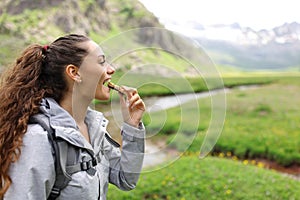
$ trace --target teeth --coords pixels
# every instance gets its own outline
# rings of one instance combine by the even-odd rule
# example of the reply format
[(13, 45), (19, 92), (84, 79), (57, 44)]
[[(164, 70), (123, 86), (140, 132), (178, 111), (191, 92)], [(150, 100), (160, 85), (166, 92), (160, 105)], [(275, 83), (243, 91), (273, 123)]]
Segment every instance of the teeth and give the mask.
[(108, 85), (110, 81), (110, 79), (109, 79), (105, 81), (104, 81), (103, 85), (108, 87)]
[(107, 85), (109, 88), (114, 89), (115, 89), (115, 84), (109, 81)]

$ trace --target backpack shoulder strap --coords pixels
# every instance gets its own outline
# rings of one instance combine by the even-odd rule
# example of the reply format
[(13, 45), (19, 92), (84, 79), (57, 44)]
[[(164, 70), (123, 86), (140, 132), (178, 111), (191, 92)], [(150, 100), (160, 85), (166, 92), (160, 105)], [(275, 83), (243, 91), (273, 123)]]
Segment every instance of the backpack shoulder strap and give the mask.
[[(94, 168), (97, 164), (101, 162), (100, 156), (94, 156), (94, 154), (90, 153), (91, 159), (75, 162), (76, 160), (77, 154), (80, 150), (76, 147), (66, 141), (55, 136), (55, 131), (50, 125), (50, 119), (46, 116), (42, 114), (36, 114), (30, 118), (29, 123), (32, 124), (37, 124), (41, 125), (43, 129), (47, 131), (48, 138), (50, 143), (52, 147), (52, 152), (54, 160), (56, 176), (55, 182), (53, 187), (47, 200), (55, 200), (60, 194), (61, 190), (65, 188), (68, 184), (71, 179), (71, 175), (77, 172), (82, 171), (86, 171), (89, 175), (94, 176), (96, 172)], [(72, 163), (71, 165), (67, 163)]]
[(67, 154), (68, 150), (68, 143), (63, 140), (59, 139), (55, 137), (55, 130), (50, 126), (50, 122), (48, 117), (42, 114), (36, 114), (30, 118), (29, 123), (33, 124), (37, 124), (41, 125), (43, 129), (47, 131), (48, 138), (50, 143), (52, 147), (52, 155), (53, 153), (55, 167), (56, 177), (53, 188), (52, 189), (48, 198), (48, 200), (53, 200), (57, 198), (60, 194), (60, 192), (63, 188), (67, 186), (68, 182), (71, 180), (71, 176), (66, 172)]

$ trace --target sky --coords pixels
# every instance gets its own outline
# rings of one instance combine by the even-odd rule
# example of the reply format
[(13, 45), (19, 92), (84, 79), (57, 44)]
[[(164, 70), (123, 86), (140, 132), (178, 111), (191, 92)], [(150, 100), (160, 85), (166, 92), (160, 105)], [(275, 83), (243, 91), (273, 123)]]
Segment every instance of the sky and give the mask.
[(295, 21), (300, 23), (300, 8), (297, 0), (222, 0), (139, 0), (145, 5), (147, 9), (154, 13), (160, 20), (162, 22), (172, 20), (181, 23), (188, 21), (196, 21), (204, 25), (223, 24), (231, 24), (236, 22), (245, 27), (249, 27), (255, 30), (270, 29), (283, 24), (286, 22), (290, 23)]

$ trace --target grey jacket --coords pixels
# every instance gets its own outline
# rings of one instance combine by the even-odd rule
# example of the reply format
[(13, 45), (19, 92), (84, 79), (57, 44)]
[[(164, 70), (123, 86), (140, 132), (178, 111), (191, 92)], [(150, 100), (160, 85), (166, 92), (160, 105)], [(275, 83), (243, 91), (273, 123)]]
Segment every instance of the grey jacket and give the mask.
[[(72, 178), (67, 187), (62, 190), (58, 200), (75, 199), (95, 200), (98, 199), (105, 200), (109, 182), (124, 190), (131, 190), (136, 186), (142, 166), (144, 155), (144, 147), (145, 129), (141, 122), (139, 129), (124, 123), (121, 131), (122, 137), (122, 151), (104, 136), (106, 132), (107, 121), (102, 113), (89, 109), (85, 120), (88, 126), (90, 139), (91, 143), (87, 142), (80, 132), (73, 118), (52, 99), (48, 98), (43, 100), (40, 110), (50, 118), (50, 124), (55, 130), (55, 135), (69, 142), (74, 145), (82, 148), (78, 159), (82, 160), (90, 156), (86, 151), (93, 151), (95, 155), (100, 158), (100, 162), (95, 166), (96, 172), (94, 176), (90, 175), (85, 171), (80, 171), (73, 174)], [(4, 200), (40, 200), (47, 199), (55, 180), (55, 174), (54, 161), (51, 150), (51, 145), (47, 137), (47, 133), (39, 124), (30, 124), (27, 131), (23, 139), (23, 145), (21, 149), (21, 155), (18, 161), (11, 164), (9, 173), (12, 180), (12, 184), (4, 196)]]

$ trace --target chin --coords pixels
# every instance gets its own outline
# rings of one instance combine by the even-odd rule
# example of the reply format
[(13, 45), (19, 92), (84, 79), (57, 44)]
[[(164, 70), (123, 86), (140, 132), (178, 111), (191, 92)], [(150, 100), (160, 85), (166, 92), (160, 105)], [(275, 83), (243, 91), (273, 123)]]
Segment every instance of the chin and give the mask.
[(103, 98), (102, 99), (103, 101), (107, 101), (111, 98), (110, 97), (110, 96)]
[(98, 90), (95, 95), (95, 99), (103, 101), (106, 101), (110, 99), (110, 94), (109, 90), (107, 91), (102, 88), (102, 90)]
[(97, 95), (96, 94), (95, 99), (103, 101), (106, 101), (110, 99), (110, 94), (107, 95), (103, 94), (101, 95)]

